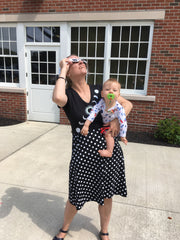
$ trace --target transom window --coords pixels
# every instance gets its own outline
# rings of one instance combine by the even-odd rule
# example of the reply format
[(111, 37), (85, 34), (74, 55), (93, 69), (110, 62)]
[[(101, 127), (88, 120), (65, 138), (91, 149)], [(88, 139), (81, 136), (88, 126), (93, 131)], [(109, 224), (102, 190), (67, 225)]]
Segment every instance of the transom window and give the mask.
[(32, 84), (45, 85), (54, 85), (57, 77), (56, 72), (56, 52), (54, 51), (31, 51), (31, 74)]
[(86, 26), (71, 27), (71, 54), (75, 54), (88, 60), (88, 75), (87, 80), (89, 84), (101, 84), (109, 78), (116, 78), (121, 84), (122, 93), (133, 93), (146, 94), (148, 78), (150, 55), (152, 40), (152, 24), (133, 24), (127, 25), (121, 24), (123, 25), (90, 26), (84, 27)]
[(50, 26), (40, 26), (34, 27), (28, 26), (30, 27), (26, 27), (26, 41), (29, 42), (36, 42), (55, 43), (59, 43), (60, 41), (60, 27)]
[(0, 27), (0, 82), (7, 83), (19, 83), (19, 69), (17, 51), (17, 44), (16, 31), (16, 27)]

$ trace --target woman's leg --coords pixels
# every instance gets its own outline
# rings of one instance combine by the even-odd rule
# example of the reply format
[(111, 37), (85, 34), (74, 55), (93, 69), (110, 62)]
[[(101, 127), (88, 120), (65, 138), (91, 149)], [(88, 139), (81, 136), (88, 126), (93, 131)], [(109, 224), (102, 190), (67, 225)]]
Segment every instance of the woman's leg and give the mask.
[[(64, 222), (62, 226), (62, 230), (66, 231), (67, 230), (68, 230), (71, 223), (73, 219), (73, 218), (77, 212), (77, 211), (76, 207), (69, 202), (69, 199), (66, 204), (66, 205), (64, 213)], [(67, 233), (59, 232), (59, 234), (55, 235), (59, 238), (64, 238), (66, 234)]]
[[(102, 233), (108, 233), (108, 227), (111, 215), (112, 205), (112, 198), (108, 198), (110, 199), (104, 199), (104, 205), (99, 205), (100, 222), (101, 230)], [(109, 240), (108, 236), (101, 236), (101, 239), (104, 240)]]

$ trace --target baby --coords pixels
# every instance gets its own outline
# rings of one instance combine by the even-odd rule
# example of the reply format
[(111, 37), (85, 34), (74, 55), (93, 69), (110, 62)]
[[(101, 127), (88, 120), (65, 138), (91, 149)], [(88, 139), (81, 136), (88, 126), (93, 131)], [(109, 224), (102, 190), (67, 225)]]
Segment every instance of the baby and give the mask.
[[(126, 134), (127, 130), (127, 124), (126, 117), (124, 109), (119, 103), (117, 100), (120, 95), (120, 90), (121, 86), (119, 82), (115, 79), (109, 79), (103, 84), (103, 88), (101, 94), (102, 98), (92, 109), (81, 131), (81, 134), (85, 136), (88, 134), (89, 127), (90, 125), (94, 120), (99, 111), (101, 111), (103, 122), (106, 125), (112, 121), (113, 119), (118, 118), (120, 125), (120, 133), (121, 141), (127, 144)], [(102, 157), (112, 157), (112, 155), (114, 147), (114, 138), (110, 135), (112, 134), (107, 131), (108, 130), (107, 126), (101, 129), (101, 133), (104, 133), (106, 141), (107, 148), (102, 150), (98, 151)]]

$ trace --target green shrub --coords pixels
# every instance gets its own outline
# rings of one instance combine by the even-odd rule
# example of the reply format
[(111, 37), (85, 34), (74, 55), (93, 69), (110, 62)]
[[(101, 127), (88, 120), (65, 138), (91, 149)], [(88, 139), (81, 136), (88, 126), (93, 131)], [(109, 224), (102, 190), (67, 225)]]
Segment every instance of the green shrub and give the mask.
[(175, 117), (170, 118), (172, 119), (167, 118), (163, 120), (159, 120), (159, 122), (157, 124), (157, 129), (155, 133), (155, 138), (161, 139), (162, 140), (171, 144), (175, 144), (180, 145), (180, 120)]

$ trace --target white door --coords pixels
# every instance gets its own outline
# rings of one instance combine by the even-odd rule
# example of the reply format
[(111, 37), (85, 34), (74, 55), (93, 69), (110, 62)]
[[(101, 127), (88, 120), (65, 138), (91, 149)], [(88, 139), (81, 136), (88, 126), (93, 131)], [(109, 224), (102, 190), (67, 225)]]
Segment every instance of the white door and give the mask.
[(28, 90), (28, 120), (42, 121), (53, 122), (59, 122), (60, 115), (59, 110), (56, 104), (52, 100), (52, 94), (56, 79), (59, 67), (59, 59), (60, 53), (59, 47), (39, 47), (33, 46), (35, 47), (28, 47), (27, 50), (27, 58), (26, 56), (27, 64)]

